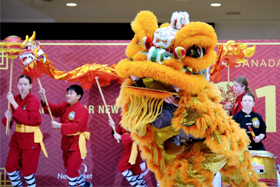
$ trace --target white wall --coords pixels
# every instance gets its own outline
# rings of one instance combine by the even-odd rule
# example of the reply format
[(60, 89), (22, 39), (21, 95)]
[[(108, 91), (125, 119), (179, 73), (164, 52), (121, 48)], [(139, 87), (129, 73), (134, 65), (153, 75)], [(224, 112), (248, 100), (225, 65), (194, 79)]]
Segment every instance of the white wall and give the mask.
[(267, 23), (261, 24), (247, 23), (242, 24), (238, 23), (220, 23), (216, 24), (215, 22), (215, 29), (219, 40), (228, 40), (233, 39), (231, 40), (246, 39), (280, 39), (280, 23), (271, 23), (265, 24)]

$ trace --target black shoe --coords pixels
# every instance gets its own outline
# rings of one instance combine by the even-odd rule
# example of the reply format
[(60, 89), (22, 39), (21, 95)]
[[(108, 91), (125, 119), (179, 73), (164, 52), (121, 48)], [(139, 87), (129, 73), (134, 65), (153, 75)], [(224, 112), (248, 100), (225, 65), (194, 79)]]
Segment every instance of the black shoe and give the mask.
[(84, 187), (93, 187), (92, 183), (85, 181), (85, 183)]

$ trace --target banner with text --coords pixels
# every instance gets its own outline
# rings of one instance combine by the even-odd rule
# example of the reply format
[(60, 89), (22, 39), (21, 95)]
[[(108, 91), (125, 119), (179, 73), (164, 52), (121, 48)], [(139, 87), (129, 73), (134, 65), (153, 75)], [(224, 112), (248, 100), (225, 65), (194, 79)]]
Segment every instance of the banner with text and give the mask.
[[(94, 186), (130, 186), (116, 168), (123, 152), (122, 145), (117, 143), (111, 135), (111, 129), (108, 123), (108, 118), (105, 107), (109, 109), (111, 116), (117, 123), (121, 112), (115, 105), (115, 100), (119, 94), (120, 86), (117, 82), (112, 82), (110, 86), (101, 87), (108, 106), (104, 106), (96, 84), (89, 89), (85, 89), (83, 98), (80, 102), (87, 108), (90, 115), (88, 123), (91, 138), (88, 142), (88, 155), (84, 161), (80, 170), (86, 179), (94, 184)], [(278, 98), (280, 98), (280, 59), (280, 40), (249, 40), (241, 40), (235, 42), (247, 43), (250, 45), (256, 45), (256, 52), (252, 57), (248, 58), (248, 62), (235, 67), (230, 67), (230, 81), (239, 76), (243, 75), (247, 77), (249, 81), (249, 85), (255, 92), (257, 96), (255, 109), (258, 113), (262, 115), (267, 125), (267, 137), (264, 141), (265, 148), (280, 159), (280, 113), (279, 109), (280, 102)], [(125, 57), (125, 51), (126, 47), (130, 41), (76, 41), (59, 41), (40, 41), (44, 51), (48, 56), (49, 60), (53, 62), (55, 67), (59, 70), (66, 71), (72, 70), (87, 63), (92, 63), (113, 65)], [(47, 160), (41, 152), (36, 178), (38, 186), (67, 186), (67, 180), (64, 170), (62, 158), (62, 152), (60, 148), (61, 137), (60, 130), (56, 131), (51, 128), (51, 117), (45, 114), (41, 111), (43, 120), (40, 128), (43, 133), (45, 145), (49, 155)], [(41, 79), (42, 85), (46, 90), (46, 96), (51, 103), (65, 102), (66, 89), (71, 83), (52, 79), (44, 74)], [(3, 118), (8, 105), (6, 96), (9, 89), (10, 63), (3, 56), (0, 65), (0, 117)], [(0, 153), (0, 169), (1, 173), (0, 186), (8, 184), (4, 168), (7, 158), (9, 147), (10, 136), (5, 136), (5, 127), (0, 125), (1, 138), (0, 139), (1, 148)], [(12, 94), (18, 94), (17, 79), (21, 74), (22, 68), (19, 59), (14, 59)], [(149, 171), (144, 162), (143, 173), (148, 186), (156, 186), (156, 181), (153, 173)], [(222, 78), (217, 84), (225, 89), (227, 82), (227, 68), (222, 71)], [(37, 81), (33, 82), (32, 93), (40, 98), (38, 93), (39, 87)], [(280, 161), (276, 158), (277, 169), (280, 169)], [(13, 127), (11, 133), (15, 132)], [(224, 43), (227, 41), (218, 41)], [(60, 121), (57, 117), (55, 120)]]

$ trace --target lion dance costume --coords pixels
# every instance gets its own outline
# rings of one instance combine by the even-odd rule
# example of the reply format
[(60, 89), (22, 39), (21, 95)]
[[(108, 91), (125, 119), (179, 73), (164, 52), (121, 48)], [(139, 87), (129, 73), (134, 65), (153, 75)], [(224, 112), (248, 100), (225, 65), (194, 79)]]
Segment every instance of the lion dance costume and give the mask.
[[(126, 79), (122, 85), (119, 97), (116, 102), (118, 106), (122, 108), (122, 118), (121, 125), (130, 132), (132, 137), (140, 146), (142, 158), (146, 159), (149, 167), (155, 174), (157, 179), (162, 187), (171, 186), (211, 186), (215, 173), (220, 171), (223, 181), (234, 186), (266, 186), (258, 183), (258, 178), (252, 169), (251, 158), (247, 148), (249, 141), (246, 132), (226, 114), (220, 104), (221, 94), (216, 85), (206, 80), (207, 69), (214, 63), (216, 56), (214, 49), (217, 43), (217, 37), (215, 31), (210, 25), (200, 22), (188, 22), (189, 16), (186, 12), (176, 12), (172, 14), (171, 23), (165, 23), (158, 27), (157, 19), (152, 12), (142, 10), (131, 24), (135, 35), (125, 51), (128, 58), (120, 61), (116, 68), (118, 76)], [(163, 111), (164, 99), (174, 95), (179, 99), (179, 106), (174, 112), (169, 125), (163, 128), (158, 128), (151, 125)], [(178, 136), (179, 145), (167, 146)], [(176, 147), (183, 145), (184, 149), (176, 152)], [(182, 131), (185, 136), (181, 137)]]

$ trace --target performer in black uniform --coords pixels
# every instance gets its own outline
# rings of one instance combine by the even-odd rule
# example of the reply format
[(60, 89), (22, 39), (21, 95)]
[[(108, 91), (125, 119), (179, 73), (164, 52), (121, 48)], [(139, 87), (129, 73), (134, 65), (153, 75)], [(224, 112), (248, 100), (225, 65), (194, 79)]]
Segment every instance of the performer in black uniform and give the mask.
[[(252, 111), (252, 109), (255, 104), (255, 99), (253, 95), (249, 93), (247, 93), (243, 95), (241, 102), (242, 108), (243, 106), (242, 110), (234, 115), (233, 118), (236, 122), (240, 124), (240, 127), (246, 129), (248, 135), (251, 141), (251, 143), (248, 147), (249, 150), (265, 150), (265, 148), (262, 142), (260, 142), (266, 138), (266, 127), (265, 123), (262, 118), (259, 114)], [(250, 128), (252, 129), (253, 133), (250, 132)]]

